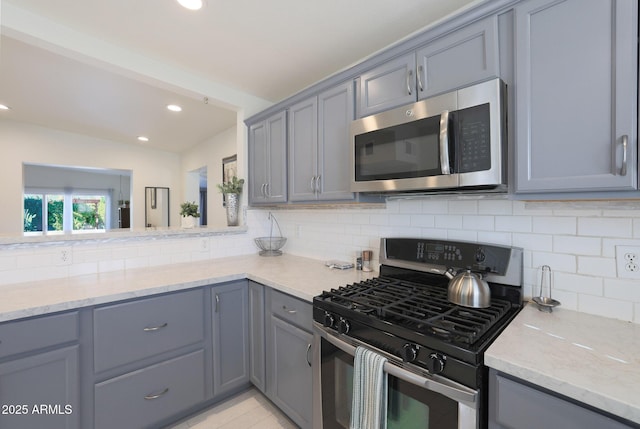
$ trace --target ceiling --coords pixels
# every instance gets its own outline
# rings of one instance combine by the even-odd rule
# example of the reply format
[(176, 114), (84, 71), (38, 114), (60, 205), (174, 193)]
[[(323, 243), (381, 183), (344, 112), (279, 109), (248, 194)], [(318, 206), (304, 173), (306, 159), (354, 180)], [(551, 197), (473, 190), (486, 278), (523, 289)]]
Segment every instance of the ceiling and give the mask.
[[(205, 8), (195, 12), (181, 8), (175, 0), (3, 0), (4, 9), (14, 13), (0, 16), (3, 25), (0, 55), (0, 102), (13, 107), (3, 117), (124, 143), (139, 144), (135, 139), (138, 135), (149, 135), (148, 147), (179, 153), (236, 124), (236, 110), (244, 109), (243, 102), (229, 102), (225, 88), (268, 103), (277, 102), (345, 68), (459, 9), (485, 0), (405, 0), (398, 2), (387, 0), (205, 0)], [(161, 83), (157, 77), (146, 79), (108, 64), (109, 52), (104, 46), (120, 49), (136, 61), (163, 65), (192, 77), (185, 88), (184, 80), (164, 76)], [(53, 28), (69, 29), (96, 43), (94, 59), (88, 60), (77, 52), (70, 54), (79, 41), (70, 40), (67, 46), (53, 46), (39, 28), (51, 23)], [(11, 19), (17, 10), (41, 25), (23, 25), (24, 19)], [(181, 104), (184, 110), (178, 114), (169, 112), (164, 107), (171, 103)], [(205, 91), (192, 90), (199, 84)]]

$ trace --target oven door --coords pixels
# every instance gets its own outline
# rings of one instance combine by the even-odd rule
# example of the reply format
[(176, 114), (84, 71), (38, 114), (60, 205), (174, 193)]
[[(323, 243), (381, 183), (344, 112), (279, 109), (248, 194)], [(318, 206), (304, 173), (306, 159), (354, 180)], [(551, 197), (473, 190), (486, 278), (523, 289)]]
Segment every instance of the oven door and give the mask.
[[(421, 376), (389, 362), (384, 366), (388, 377), (387, 429), (427, 429), (431, 428), (446, 429), (473, 429), (479, 427), (478, 409), (479, 399), (478, 391), (448, 380)], [(361, 345), (385, 355), (389, 360), (396, 358), (351, 338), (343, 336), (338, 336), (314, 321), (314, 429), (349, 429), (352, 402), (353, 358), (356, 346)]]

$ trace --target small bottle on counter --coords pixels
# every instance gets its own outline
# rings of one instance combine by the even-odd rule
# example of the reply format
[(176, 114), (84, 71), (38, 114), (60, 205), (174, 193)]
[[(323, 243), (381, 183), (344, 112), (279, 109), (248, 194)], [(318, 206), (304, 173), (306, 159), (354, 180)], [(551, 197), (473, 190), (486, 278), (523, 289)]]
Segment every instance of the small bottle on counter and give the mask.
[(372, 266), (372, 251), (370, 250), (366, 250), (362, 252), (362, 271), (366, 272), (370, 272), (373, 271)]
[(356, 252), (356, 262), (355, 267), (356, 265), (356, 270), (362, 270), (363, 266), (362, 265), (362, 253), (360, 252)]

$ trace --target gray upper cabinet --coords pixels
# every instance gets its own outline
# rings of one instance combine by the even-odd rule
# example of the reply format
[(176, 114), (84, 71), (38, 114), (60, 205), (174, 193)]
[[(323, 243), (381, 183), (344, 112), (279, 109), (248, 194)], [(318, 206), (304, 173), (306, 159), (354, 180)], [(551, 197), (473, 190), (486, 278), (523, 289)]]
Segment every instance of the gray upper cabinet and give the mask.
[(286, 144), (287, 140), (286, 111), (283, 111), (253, 125), (249, 127), (248, 145), (249, 157), (249, 204), (263, 204), (287, 202), (286, 163)]
[(499, 76), (498, 17), (492, 16), (464, 27), (444, 37), (438, 39), (417, 51), (417, 59), (418, 99), (428, 97)]
[(638, 19), (637, 0), (531, 0), (517, 4), (515, 11), (516, 45), (515, 69), (516, 73), (516, 192), (521, 193), (632, 190), (637, 188), (637, 23)]
[(213, 373), (214, 397), (232, 390), (249, 384), (249, 350), (248, 285), (246, 279), (225, 285), (212, 287), (213, 313), (212, 319), (213, 329)]
[(461, 28), (453, 32), (434, 40), (418, 50), (393, 59), (361, 75), (358, 79), (357, 115), (363, 117), (424, 98), (499, 76), (499, 50), (497, 32), (497, 16), (491, 16)]
[(354, 194), (349, 191), (350, 154), (349, 133), (349, 126), (354, 117), (353, 96), (353, 87), (351, 82), (347, 82), (294, 105), (289, 108), (289, 201), (342, 200), (354, 199)]

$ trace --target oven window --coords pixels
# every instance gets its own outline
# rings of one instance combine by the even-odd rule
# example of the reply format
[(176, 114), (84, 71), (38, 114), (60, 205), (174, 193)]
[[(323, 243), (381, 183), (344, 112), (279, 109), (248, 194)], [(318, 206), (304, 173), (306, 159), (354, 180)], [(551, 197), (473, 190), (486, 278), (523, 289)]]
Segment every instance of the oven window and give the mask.
[(412, 178), (437, 175), (441, 174), (439, 151), (439, 134), (440, 120), (439, 116), (424, 119), (355, 136), (355, 175), (356, 181), (363, 181)]
[[(436, 428), (441, 429), (458, 428), (458, 403), (444, 396), (398, 379), (389, 375), (388, 382), (387, 429), (421, 429)], [(338, 429), (349, 428), (353, 387), (353, 357), (322, 340), (322, 389), (323, 429)], [(324, 353), (329, 348), (329, 354)]]

